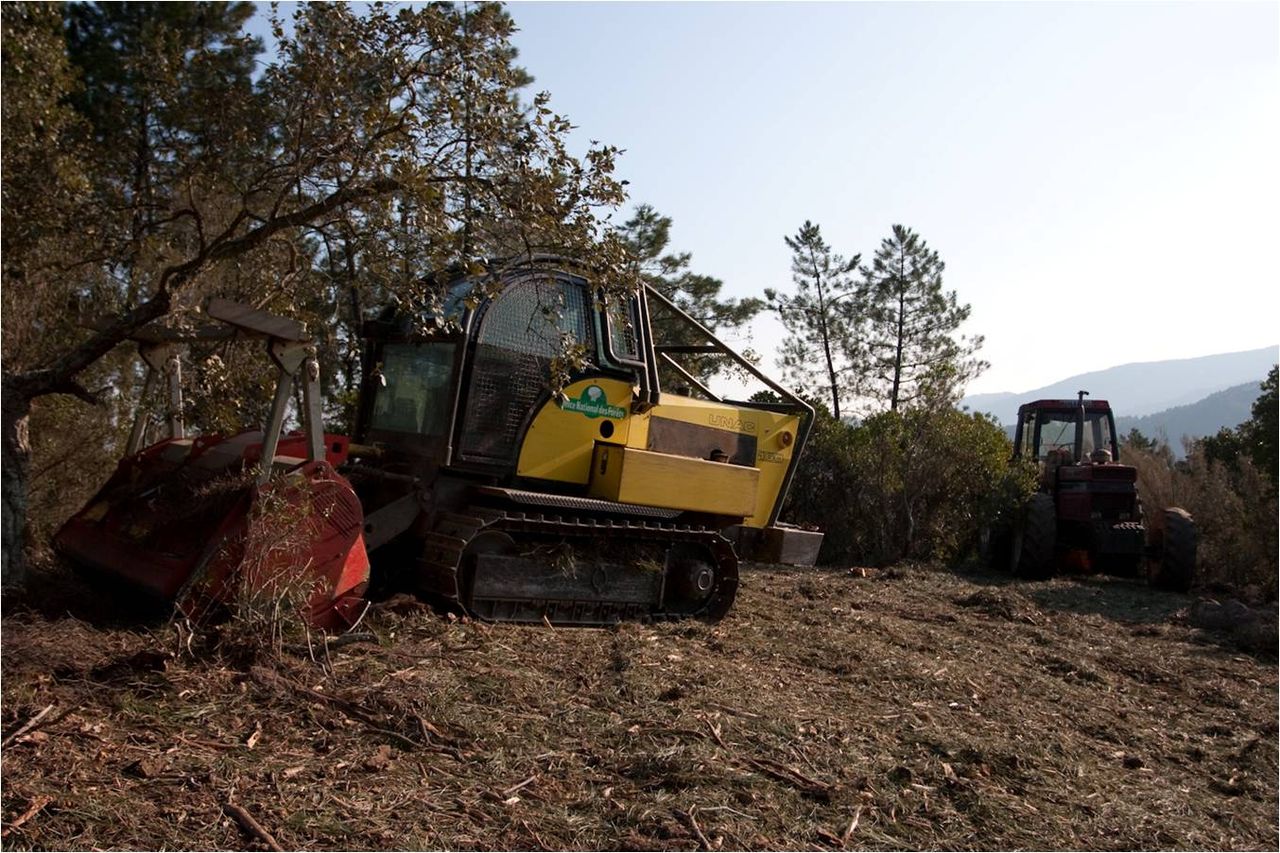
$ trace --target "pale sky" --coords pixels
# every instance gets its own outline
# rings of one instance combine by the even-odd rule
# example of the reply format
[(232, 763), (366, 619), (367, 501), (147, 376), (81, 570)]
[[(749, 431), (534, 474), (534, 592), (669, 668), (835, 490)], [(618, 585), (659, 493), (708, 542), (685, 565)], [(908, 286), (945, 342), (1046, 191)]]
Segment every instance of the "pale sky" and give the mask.
[[(728, 294), (757, 296), (766, 287), (790, 288), (789, 255), (782, 238), (811, 218), (838, 251), (870, 257), (894, 222), (915, 228), (948, 264), (944, 284), (974, 308), (968, 331), (984, 334), (990, 369), (969, 392), (1027, 390), (1079, 372), (1126, 363), (1253, 349), (1279, 342), (1276, 252), (1280, 229), (1280, 4), (1263, 3), (517, 3), (511, 4), (521, 61), (582, 134), (626, 149), (617, 172), (629, 181), (632, 202), (647, 202), (674, 219), (673, 249), (692, 252), (695, 271), (723, 278)], [(752, 344), (770, 369), (781, 328), (769, 318), (755, 322)]]

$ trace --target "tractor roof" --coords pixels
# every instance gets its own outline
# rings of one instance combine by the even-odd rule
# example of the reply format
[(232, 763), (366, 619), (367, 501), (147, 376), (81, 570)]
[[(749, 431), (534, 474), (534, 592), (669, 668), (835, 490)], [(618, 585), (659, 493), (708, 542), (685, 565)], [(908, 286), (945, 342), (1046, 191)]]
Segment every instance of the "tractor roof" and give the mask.
[[(1075, 399), (1041, 399), (1020, 405), (1019, 410), (1019, 416), (1029, 411), (1069, 411), (1073, 412), (1079, 407), (1079, 401)], [(1083, 406), (1087, 412), (1107, 412), (1111, 410), (1108, 401), (1100, 399), (1086, 399)]]

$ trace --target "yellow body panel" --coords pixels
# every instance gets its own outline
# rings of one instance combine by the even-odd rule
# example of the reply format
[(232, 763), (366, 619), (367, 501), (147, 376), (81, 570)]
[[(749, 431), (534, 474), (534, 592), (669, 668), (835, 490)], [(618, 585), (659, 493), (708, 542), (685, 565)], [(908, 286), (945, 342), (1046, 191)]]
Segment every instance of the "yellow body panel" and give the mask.
[[(569, 405), (552, 400), (539, 409), (528, 429), (517, 464), (519, 476), (585, 485), (589, 482), (593, 448), (597, 440), (626, 445), (630, 425), (634, 419), (630, 414), (633, 387), (627, 382), (604, 378), (594, 378), (573, 383), (564, 389), (564, 398)], [(596, 412), (608, 407), (613, 410), (594, 415), (576, 410), (584, 407), (572, 405), (575, 400), (581, 402), (592, 386), (603, 391), (603, 404), (596, 407)]]
[(710, 513), (724, 516), (745, 517), (755, 509), (759, 469), (623, 447), (600, 444), (596, 447), (589, 493), (594, 497), (626, 503)]
[(649, 425), (652, 418), (664, 418), (753, 437), (757, 440), (754, 466), (760, 471), (754, 510), (748, 513), (743, 523), (747, 526), (761, 528), (766, 527), (785, 480), (800, 425), (799, 415), (772, 412), (672, 394), (662, 394), (657, 405), (643, 415), (633, 417), (627, 446), (647, 449), (649, 445)]
[[(653, 448), (650, 427), (656, 418), (753, 438), (755, 442), (754, 458), (735, 465), (707, 462), (725, 468), (756, 471), (752, 506), (723, 515), (743, 515), (745, 526), (761, 528), (767, 525), (784, 482), (800, 427), (800, 417), (671, 394), (661, 394), (657, 405), (641, 413), (632, 413), (633, 389), (626, 381), (595, 378), (576, 382), (566, 388), (563, 402), (549, 401), (535, 415), (521, 450), (517, 470), (519, 476), (587, 486), (596, 494), (597, 487), (592, 482), (592, 459), (597, 445), (613, 445), (641, 451), (658, 450), (664, 456), (674, 455), (669, 448)], [(631, 496), (609, 498), (623, 502), (690, 510), (683, 494), (703, 490), (714, 491), (719, 478), (704, 481), (700, 475), (685, 475), (672, 471), (664, 485), (643, 489), (643, 500), (634, 492), (619, 488), (618, 494)], [(595, 406), (582, 397), (593, 385), (602, 391)], [(693, 499), (701, 505), (717, 504), (718, 498)], [(707, 461), (697, 457), (683, 456), (692, 461)], [(690, 471), (705, 470), (695, 465)]]

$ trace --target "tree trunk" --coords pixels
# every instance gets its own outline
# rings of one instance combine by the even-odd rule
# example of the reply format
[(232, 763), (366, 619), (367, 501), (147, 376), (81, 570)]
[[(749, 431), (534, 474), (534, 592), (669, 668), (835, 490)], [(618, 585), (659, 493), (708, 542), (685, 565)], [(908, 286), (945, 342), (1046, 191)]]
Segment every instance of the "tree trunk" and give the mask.
[(832, 401), (833, 416), (838, 422), (841, 418), (839, 402), (839, 392), (833, 358), (831, 350), (827, 316), (828, 306), (824, 294), (822, 277), (818, 268), (817, 260), (811, 250), (811, 259), (819, 306), (819, 326), (830, 385)]
[(899, 308), (897, 316), (896, 341), (890, 411), (897, 411), (898, 407), (903, 364), (904, 342), (905, 284), (900, 282), (899, 287)]
[(25, 579), (26, 562), (25, 557), (30, 462), (29, 421), (31, 402), (28, 396), (5, 381), (0, 402), (2, 428), (0, 484), (2, 543), (0, 547), (0, 584), (7, 588), (21, 586)]
[(824, 327), (823, 342), (832, 397), (833, 417), (837, 420), (841, 420), (841, 413), (839, 403), (839, 394), (837, 384), (837, 379), (833, 363), (829, 342), (826, 336)]

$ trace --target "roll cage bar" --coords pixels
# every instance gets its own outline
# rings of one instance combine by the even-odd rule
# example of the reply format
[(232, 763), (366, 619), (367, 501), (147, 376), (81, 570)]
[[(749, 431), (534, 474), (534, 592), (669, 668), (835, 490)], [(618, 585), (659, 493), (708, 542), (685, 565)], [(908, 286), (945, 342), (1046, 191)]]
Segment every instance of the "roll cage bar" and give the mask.
[[(763, 372), (754, 364), (722, 341), (712, 332), (659, 291), (646, 283), (637, 290), (637, 304), (641, 315), (639, 333), (645, 339), (642, 346), (649, 356), (645, 360), (641, 393), (637, 402), (647, 408), (657, 402), (660, 392), (658, 365), (659, 358), (714, 402), (799, 414), (800, 422), (791, 461), (768, 522), (771, 526), (776, 523), (813, 425), (815, 413), (811, 405)], [(676, 361), (672, 356), (686, 354), (719, 354), (727, 357), (782, 398), (783, 403), (760, 403), (748, 401), (728, 401), (712, 391)], [(648, 297), (656, 299), (678, 319), (705, 339), (706, 344), (654, 344)], [(611, 350), (612, 331), (606, 327), (604, 336), (609, 356), (616, 359)], [(602, 311), (607, 325), (609, 314)]]

